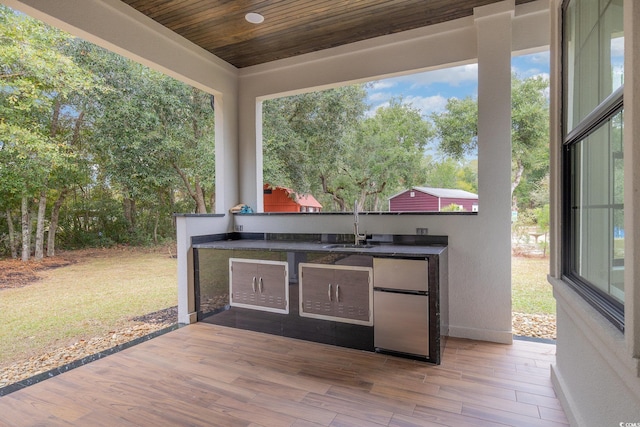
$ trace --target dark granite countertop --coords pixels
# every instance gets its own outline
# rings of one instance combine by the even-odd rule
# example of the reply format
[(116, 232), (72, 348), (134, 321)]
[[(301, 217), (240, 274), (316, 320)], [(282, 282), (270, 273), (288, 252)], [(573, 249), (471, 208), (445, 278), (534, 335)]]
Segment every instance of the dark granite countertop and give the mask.
[(242, 239), (238, 240), (223, 240), (199, 243), (193, 245), (194, 248), (204, 249), (247, 250), (276, 251), (309, 252), (329, 252), (357, 254), (377, 256), (418, 257), (440, 254), (447, 249), (445, 245), (430, 245), (426, 246), (416, 245), (403, 245), (386, 243), (365, 245), (357, 247), (347, 244), (319, 242), (283, 241), (265, 240), (255, 240)]

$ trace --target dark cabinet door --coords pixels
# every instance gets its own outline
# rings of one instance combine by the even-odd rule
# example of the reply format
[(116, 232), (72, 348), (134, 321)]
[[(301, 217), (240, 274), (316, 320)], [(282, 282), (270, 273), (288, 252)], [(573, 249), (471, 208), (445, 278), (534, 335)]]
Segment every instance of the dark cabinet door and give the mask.
[(300, 286), (300, 315), (304, 317), (312, 317), (364, 325), (372, 325), (372, 297), (371, 268), (366, 267), (336, 266), (313, 264), (305, 264), (301, 263), (299, 268)]
[(288, 314), (289, 307), (287, 262), (258, 260), (236, 259), (229, 259), (231, 305), (236, 306)]
[(258, 305), (262, 307), (269, 307), (278, 310), (288, 310), (288, 283), (286, 283), (286, 270), (285, 265), (279, 264), (267, 264), (261, 263), (257, 265), (257, 293)]
[(301, 264), (299, 277), (302, 277), (301, 282), (305, 285), (300, 287), (300, 310), (301, 316), (314, 317), (308, 315), (333, 316), (333, 300), (334, 296), (333, 281), (333, 270), (328, 268), (318, 268), (308, 265)]
[(356, 270), (340, 269), (334, 271), (335, 293), (334, 312), (334, 316), (341, 318), (361, 321), (366, 322), (370, 321), (371, 303), (370, 276), (369, 271), (363, 270)]
[(255, 263), (250, 262), (232, 261), (230, 263), (230, 281), (231, 305), (245, 304), (250, 305), (257, 305), (257, 267)]

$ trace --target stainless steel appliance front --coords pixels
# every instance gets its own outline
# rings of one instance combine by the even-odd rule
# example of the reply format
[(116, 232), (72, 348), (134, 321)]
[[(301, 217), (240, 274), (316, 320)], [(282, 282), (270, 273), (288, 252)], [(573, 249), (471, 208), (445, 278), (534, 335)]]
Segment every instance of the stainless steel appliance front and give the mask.
[(425, 357), (429, 356), (429, 324), (428, 296), (380, 291), (374, 291), (374, 346), (378, 349), (406, 353)]
[(429, 305), (428, 284), (428, 262), (424, 260), (404, 260), (380, 258), (374, 258), (374, 346), (378, 350), (404, 353), (429, 358)]

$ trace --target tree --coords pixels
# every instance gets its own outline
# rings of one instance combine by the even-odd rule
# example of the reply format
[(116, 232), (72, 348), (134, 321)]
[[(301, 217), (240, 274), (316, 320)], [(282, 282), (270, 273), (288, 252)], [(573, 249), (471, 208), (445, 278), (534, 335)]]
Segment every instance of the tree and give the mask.
[(175, 195), (185, 193), (193, 202), (194, 207), (189, 210), (198, 213), (212, 212), (215, 208), (215, 127), (211, 96), (178, 81), (114, 54), (92, 46), (86, 50), (93, 59), (90, 66), (102, 75), (111, 90), (88, 112), (94, 124), (94, 150), (101, 177), (108, 181), (108, 185), (117, 189), (131, 236), (140, 235), (148, 224), (138, 224), (139, 217), (148, 217), (154, 224), (152, 233), (156, 241), (158, 224), (162, 216), (170, 221)]
[(477, 193), (477, 160), (456, 160), (452, 158), (447, 158), (437, 161), (430, 156), (425, 158), (425, 167), (426, 171), (423, 184), (429, 187), (442, 188), (451, 188), (460, 189), (474, 193)]
[[(0, 7), (0, 175), (0, 206), (3, 243), (7, 242), (11, 253), (15, 253), (18, 239), (12, 226), (19, 215), (22, 223), (23, 258), (28, 259), (32, 249), (32, 229), (35, 224), (35, 252), (37, 259), (43, 256), (47, 228), (47, 256), (55, 255), (57, 232), (63, 228), (63, 244), (77, 246), (105, 242), (146, 241), (150, 235), (157, 242), (160, 229), (164, 235), (173, 235), (172, 213), (176, 210), (203, 213), (214, 210), (215, 191), (214, 122), (211, 96), (168, 77), (6, 8)], [(117, 203), (121, 206), (120, 213), (113, 210)], [(4, 239), (6, 229), (10, 238)]]
[(263, 130), (264, 180), (271, 184), (291, 187), (300, 193), (312, 192), (326, 194), (339, 211), (347, 210), (346, 199), (339, 194), (344, 190), (344, 183), (333, 179), (337, 170), (343, 170), (346, 136), (358, 123), (366, 108), (365, 100), (366, 93), (363, 85), (354, 85), (265, 101), (263, 105)]
[(403, 103), (402, 99), (392, 99), (388, 106), (378, 108), (373, 117), (365, 119), (354, 132), (346, 145), (346, 163), (342, 172), (351, 180), (351, 186), (355, 187), (355, 197), (360, 201), (359, 209), (364, 209), (369, 199), (368, 207), (373, 210), (382, 210), (381, 202), (389, 196), (410, 186), (423, 183), (425, 171), (423, 165), (424, 149), (433, 133), (430, 123), (424, 120), (419, 111), (408, 104)]
[(11, 184), (2, 186), (0, 192), (16, 196), (8, 199), (21, 198), (22, 222), (22, 259), (27, 260), (30, 256), (31, 223), (30, 204), (32, 199), (38, 199), (36, 239), (36, 259), (43, 257), (45, 211), (47, 206), (47, 194), (52, 183), (52, 173), (69, 159), (65, 151), (63, 142), (58, 138), (60, 134), (62, 105), (68, 100), (71, 94), (86, 91), (92, 83), (87, 76), (62, 50), (71, 38), (66, 34), (2, 6), (0, 10), (0, 79), (2, 83), (0, 90), (0, 138), (3, 154), (0, 159), (4, 162), (0, 172)]
[(372, 117), (365, 118), (364, 87), (358, 85), (264, 102), (263, 110), (264, 162), (264, 173), (265, 181), (274, 185), (290, 187), (301, 194), (312, 190), (327, 210), (350, 210), (354, 199), (359, 201), (359, 209), (382, 210), (383, 200), (400, 189), (421, 182), (425, 173), (423, 165), (424, 148), (432, 136), (433, 131), (429, 123), (422, 118), (418, 110), (398, 99), (393, 99), (388, 106), (379, 108)]
[[(511, 190), (514, 208), (518, 197), (517, 189), (524, 180), (537, 181), (543, 177), (548, 166), (548, 116), (548, 103), (545, 92), (548, 87), (548, 80), (541, 77), (521, 79), (514, 75), (512, 81), (512, 183)], [(432, 119), (436, 127), (440, 150), (446, 155), (459, 160), (470, 154), (475, 153), (477, 149), (477, 102), (470, 97), (461, 100), (453, 98), (448, 100), (445, 112), (432, 114)]]

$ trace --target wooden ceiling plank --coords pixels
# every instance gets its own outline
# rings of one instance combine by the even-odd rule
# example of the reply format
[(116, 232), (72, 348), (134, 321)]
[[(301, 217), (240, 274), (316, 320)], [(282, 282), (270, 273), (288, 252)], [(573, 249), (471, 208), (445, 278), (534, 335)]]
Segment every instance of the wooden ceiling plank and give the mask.
[[(294, 25), (299, 26), (301, 21), (300, 17), (295, 15), (296, 9), (292, 10), (293, 15), (283, 13), (278, 9), (256, 8), (255, 11), (265, 16), (265, 24), (256, 25), (247, 23), (244, 18), (244, 12), (238, 15), (226, 16), (219, 22), (203, 22), (199, 25), (190, 27), (189, 29), (181, 33), (184, 37), (195, 41), (213, 25), (217, 34), (224, 33), (218, 40), (223, 44), (228, 42), (226, 41), (235, 42), (250, 37), (275, 32), (280, 28)], [(325, 1), (321, 2), (311, 0), (306, 1), (300, 1), (301, 4), (306, 3), (313, 6), (313, 10), (320, 11), (324, 10), (317, 5), (329, 3)], [(277, 21), (272, 17), (278, 16)]]
[[(164, 26), (239, 68), (329, 48), (366, 39), (395, 33), (471, 15), (474, 7), (493, 3), (499, 0), (121, 0), (125, 3)], [(257, 12), (265, 16), (265, 24), (255, 25), (245, 22), (244, 15), (248, 12)], [(534, 0), (516, 0), (517, 5)]]
[[(314, 28), (307, 28), (304, 37), (288, 37), (284, 34), (279, 34), (264, 38), (256, 39), (251, 42), (252, 46), (246, 46), (241, 43), (227, 46), (218, 50), (212, 50), (213, 53), (221, 57), (226, 57), (237, 66), (242, 67), (264, 62), (269, 62), (266, 58), (273, 60), (281, 59), (318, 50), (319, 45), (323, 49), (339, 46), (348, 39), (353, 42), (369, 38), (370, 33), (354, 31), (350, 28), (358, 28), (357, 18), (345, 25), (345, 29), (328, 31), (321, 26)], [(428, 24), (442, 22), (440, 18), (435, 17), (427, 18), (422, 17), (418, 14), (413, 14), (411, 19), (414, 19), (413, 28), (421, 27), (425, 25), (424, 19), (429, 19)], [(448, 20), (459, 18), (463, 11), (450, 11), (440, 14)], [(398, 28), (387, 26), (381, 35), (388, 34), (406, 29), (406, 21)], [(392, 21), (397, 17), (393, 15), (387, 15), (386, 17), (378, 19), (380, 25), (389, 23), (388, 17)], [(246, 56), (246, 52), (252, 52), (248, 60), (242, 61), (242, 57)], [(348, 36), (341, 33), (345, 31), (349, 31)], [(372, 21), (368, 21), (370, 30)], [(317, 49), (313, 49), (309, 47), (314, 45)], [(369, 19), (361, 17), (359, 19)]]
[[(360, 16), (375, 16), (377, 9), (366, 8), (353, 12), (353, 11), (340, 15), (340, 20), (336, 21), (335, 16), (309, 15), (313, 19), (304, 20), (296, 17), (296, 19), (285, 17), (280, 24), (274, 24), (270, 21), (268, 26), (258, 28), (253, 31), (253, 27), (245, 27), (245, 31), (235, 30), (226, 31), (231, 35), (227, 37), (215, 35), (210, 38), (208, 34), (198, 31), (188, 34), (181, 34), (186, 38), (191, 40), (197, 44), (206, 46), (206, 49), (211, 51), (226, 45), (240, 43), (250, 38), (259, 39), (272, 36), (279, 37), (286, 36), (289, 32), (293, 37), (298, 37), (297, 32), (304, 34), (311, 28), (321, 27), (326, 28), (330, 31), (335, 31), (331, 26), (333, 22), (337, 22), (338, 28), (343, 27), (347, 30), (351, 30), (350, 27), (356, 19), (358, 24), (367, 22), (359, 19)], [(222, 29), (220, 32), (226, 32)], [(399, 12), (403, 14), (407, 12)]]

